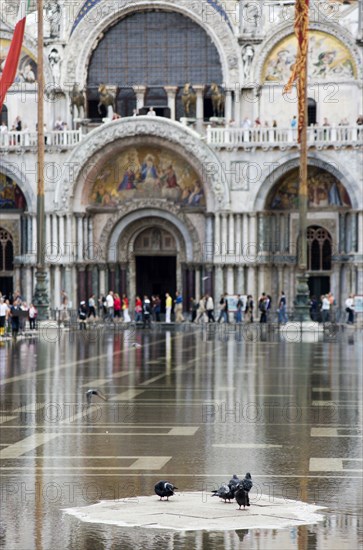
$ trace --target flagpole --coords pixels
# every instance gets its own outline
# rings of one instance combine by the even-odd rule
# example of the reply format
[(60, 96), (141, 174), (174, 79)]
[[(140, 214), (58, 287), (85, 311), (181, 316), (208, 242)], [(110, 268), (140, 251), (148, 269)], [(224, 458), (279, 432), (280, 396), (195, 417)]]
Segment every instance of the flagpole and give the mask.
[(38, 319), (43, 320), (47, 319), (49, 315), (49, 304), (47, 282), (47, 276), (45, 264), (45, 218), (44, 175), (44, 153), (45, 147), (44, 124), (44, 87), (43, 32), (43, 0), (37, 0), (38, 29), (37, 62), (38, 96), (37, 131), (37, 255), (36, 282), (34, 298), (34, 304), (38, 311)]

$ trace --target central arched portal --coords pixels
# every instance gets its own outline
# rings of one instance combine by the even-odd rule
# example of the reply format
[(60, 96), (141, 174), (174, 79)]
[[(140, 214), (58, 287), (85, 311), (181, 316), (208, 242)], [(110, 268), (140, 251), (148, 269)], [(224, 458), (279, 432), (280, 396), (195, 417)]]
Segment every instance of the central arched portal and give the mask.
[(177, 289), (177, 260), (178, 252), (175, 238), (171, 233), (158, 227), (154, 227), (145, 230), (136, 238), (134, 246), (135, 264), (136, 272), (135, 276), (136, 282), (136, 294), (142, 296), (145, 294), (149, 296), (159, 296), (162, 303), (162, 312), (164, 312), (164, 297), (166, 292), (174, 296)]

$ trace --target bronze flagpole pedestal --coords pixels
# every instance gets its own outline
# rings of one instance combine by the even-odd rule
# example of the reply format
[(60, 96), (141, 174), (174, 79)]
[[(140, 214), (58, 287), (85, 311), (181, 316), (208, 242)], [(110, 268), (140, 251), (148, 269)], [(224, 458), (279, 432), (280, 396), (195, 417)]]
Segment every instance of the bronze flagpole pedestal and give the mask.
[(37, 225), (37, 261), (35, 277), (36, 281), (34, 297), (33, 302), (38, 311), (38, 320), (45, 320), (49, 318), (49, 304), (47, 278), (45, 263), (45, 208), (44, 185), (44, 151), (45, 147), (44, 134), (44, 72), (43, 49), (43, 0), (38, 0), (37, 4), (38, 16), (38, 45), (37, 49), (38, 77), (38, 102), (37, 125)]

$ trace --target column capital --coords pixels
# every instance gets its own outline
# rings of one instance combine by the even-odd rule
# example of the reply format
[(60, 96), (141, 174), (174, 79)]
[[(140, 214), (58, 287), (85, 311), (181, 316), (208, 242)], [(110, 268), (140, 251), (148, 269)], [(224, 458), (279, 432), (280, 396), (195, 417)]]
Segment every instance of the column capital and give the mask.
[(204, 84), (196, 84), (192, 86), (195, 92), (198, 93), (203, 93), (206, 87)]
[(147, 86), (141, 85), (136, 85), (132, 87), (136, 95), (137, 94), (145, 94), (146, 90), (147, 90)]
[(164, 86), (164, 89), (169, 96), (169, 94), (171, 95), (176, 94), (178, 90), (178, 86)]

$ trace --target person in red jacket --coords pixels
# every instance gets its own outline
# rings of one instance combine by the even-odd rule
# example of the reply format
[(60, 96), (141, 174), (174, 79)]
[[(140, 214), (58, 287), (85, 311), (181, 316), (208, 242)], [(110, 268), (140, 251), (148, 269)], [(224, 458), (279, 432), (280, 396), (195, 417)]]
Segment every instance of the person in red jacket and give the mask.
[(120, 320), (121, 316), (121, 301), (120, 297), (116, 292), (114, 295), (114, 317)]

